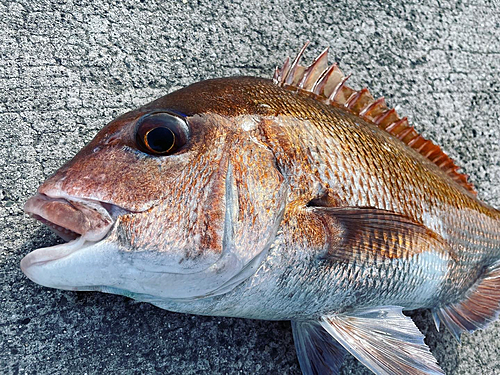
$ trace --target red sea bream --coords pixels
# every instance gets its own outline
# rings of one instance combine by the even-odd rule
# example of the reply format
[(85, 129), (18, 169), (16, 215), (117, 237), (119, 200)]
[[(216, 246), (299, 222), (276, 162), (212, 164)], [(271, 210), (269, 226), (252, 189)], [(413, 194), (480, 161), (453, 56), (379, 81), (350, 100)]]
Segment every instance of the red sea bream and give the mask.
[(461, 332), (483, 328), (498, 317), (500, 297), (500, 212), (478, 200), (471, 184), (439, 147), (422, 137), (382, 99), (375, 100), (367, 90), (352, 90), (336, 65), (328, 66), (326, 50), (307, 68), (298, 64), (303, 51), (293, 60), (287, 60), (271, 80), (252, 77), (221, 78), (196, 83), (117, 118), (102, 129), (88, 145), (39, 187), (38, 193), (27, 202), (24, 210), (70, 242), (30, 252), (21, 262), (22, 271), (35, 282), (48, 287), (81, 291), (95, 290), (128, 296), (173, 311), (197, 314), (291, 321), (300, 365), (304, 374), (337, 374), (346, 353), (350, 353), (377, 374), (443, 374), (414, 323), (401, 311), (425, 308), (431, 309), (437, 326), (444, 325), (459, 339)]

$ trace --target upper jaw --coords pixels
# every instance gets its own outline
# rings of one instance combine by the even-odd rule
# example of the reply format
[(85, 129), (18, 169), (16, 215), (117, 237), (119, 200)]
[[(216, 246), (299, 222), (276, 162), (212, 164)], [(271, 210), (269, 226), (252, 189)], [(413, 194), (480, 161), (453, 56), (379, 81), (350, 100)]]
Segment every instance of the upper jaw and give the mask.
[(24, 208), (25, 212), (49, 227), (53, 231), (65, 240), (69, 241), (81, 236), (88, 241), (98, 241), (105, 237), (111, 228), (116, 218), (118, 210), (109, 204), (104, 204), (100, 202), (81, 198), (60, 196), (52, 197), (44, 194), (38, 193), (27, 201)]

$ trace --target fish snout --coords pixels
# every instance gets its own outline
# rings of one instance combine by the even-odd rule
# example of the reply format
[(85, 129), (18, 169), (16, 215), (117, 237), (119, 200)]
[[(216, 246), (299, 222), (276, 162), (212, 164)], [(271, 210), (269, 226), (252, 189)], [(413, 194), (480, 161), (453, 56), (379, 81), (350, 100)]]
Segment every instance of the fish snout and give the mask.
[(114, 211), (116, 211), (112, 205), (85, 199), (69, 197), (53, 197), (40, 193), (38, 193), (27, 201), (24, 207), (25, 212), (48, 227), (54, 232), (66, 241), (73, 240), (81, 236), (89, 241), (99, 241), (109, 232), (114, 222)]

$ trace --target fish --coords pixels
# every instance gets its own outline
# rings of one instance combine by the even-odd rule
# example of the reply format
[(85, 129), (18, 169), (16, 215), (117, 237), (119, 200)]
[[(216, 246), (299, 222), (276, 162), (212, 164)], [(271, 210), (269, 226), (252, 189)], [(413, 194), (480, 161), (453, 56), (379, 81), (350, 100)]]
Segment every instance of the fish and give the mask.
[(336, 64), (329, 65), (327, 48), (308, 66), (299, 64), (308, 42), (295, 57), (276, 69), (272, 79), (245, 76), (211, 79), (192, 84), (116, 118), (98, 132), (94, 139), (43, 183), (25, 205), (25, 211), (68, 242), (32, 251), (21, 260), (21, 270), (34, 282), (47, 287), (75, 291), (98, 291), (126, 296), (170, 311), (203, 315), (291, 321), (298, 360), (303, 374), (338, 374), (348, 352), (376, 374), (444, 374), (414, 322), (402, 312), (430, 308), (437, 329), (444, 325), (458, 341), (462, 333), (484, 328), (497, 319), (500, 311), (500, 211), (480, 201), (471, 183), (440, 147), (423, 137), (382, 98), (375, 99), (368, 89), (355, 90), (347, 85), (347, 78)]

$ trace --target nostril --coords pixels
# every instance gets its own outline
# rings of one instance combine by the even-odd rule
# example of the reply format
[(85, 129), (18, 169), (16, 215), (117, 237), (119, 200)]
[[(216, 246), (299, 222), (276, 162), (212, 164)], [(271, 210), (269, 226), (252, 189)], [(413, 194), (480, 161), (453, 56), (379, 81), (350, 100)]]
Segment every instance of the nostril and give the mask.
[(107, 139), (104, 142), (104, 144), (109, 146), (117, 144), (121, 141), (121, 132), (120, 134), (116, 134), (112, 135)]

